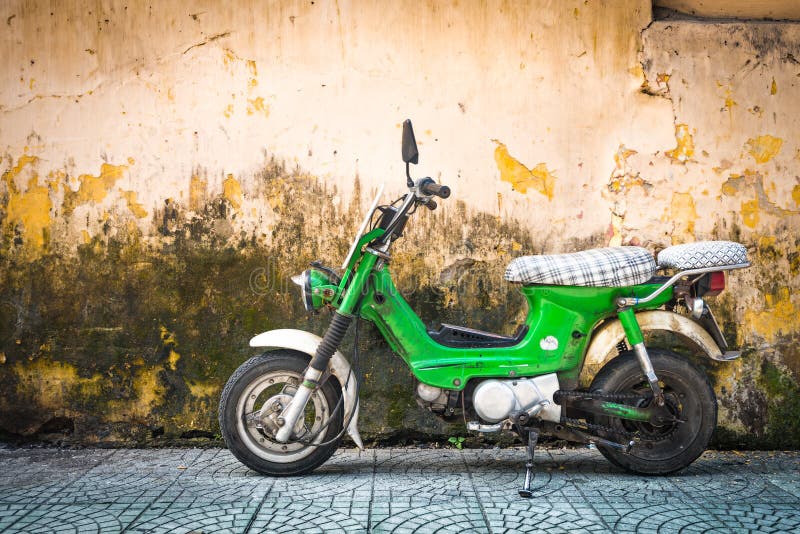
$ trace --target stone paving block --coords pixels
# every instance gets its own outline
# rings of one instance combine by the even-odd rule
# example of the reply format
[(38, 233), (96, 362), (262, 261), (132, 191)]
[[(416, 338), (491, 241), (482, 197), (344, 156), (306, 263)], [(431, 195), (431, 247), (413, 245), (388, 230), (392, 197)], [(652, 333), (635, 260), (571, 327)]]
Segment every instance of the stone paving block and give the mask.
[(481, 511), (480, 505), (477, 499), (460, 499), (450, 502), (438, 502), (425, 506), (418, 506), (402, 509), (389, 507), (373, 506), (371, 526), (374, 533), (410, 533), (439, 532), (448, 533), (474, 532), (489, 533), (489, 527)]
[(13, 525), (21, 523), (23, 519), (35, 506), (20, 504), (0, 504), (0, 532), (4, 532)]
[(117, 473), (113, 475), (90, 473), (65, 485), (58, 491), (52, 492), (45, 500), (47, 504), (110, 504), (123, 502), (132, 503), (149, 503), (156, 499), (174, 483), (174, 478), (147, 476), (137, 473)]
[(720, 503), (712, 501), (700, 504), (690, 503), (671, 504), (645, 507), (626, 512), (614, 525), (614, 530), (621, 533), (626, 532), (648, 533), (657, 531), (670, 532), (703, 532), (712, 531), (735, 532), (797, 532), (800, 528), (800, 512), (797, 507)]
[(167, 533), (178, 534), (193, 533), (191, 534), (241, 533), (246, 530), (258, 508), (259, 503), (254, 501), (247, 503), (212, 505), (205, 505), (197, 507), (175, 507), (168, 503), (155, 504), (147, 509), (125, 532)]
[(484, 511), (492, 531), (523, 532), (606, 532), (610, 529), (599, 514), (590, 509), (584, 508), (576, 508), (567, 503), (548, 503), (535, 498), (509, 503), (505, 502), (499, 503), (484, 504)]
[(205, 504), (211, 504), (215, 505), (248, 501), (260, 501), (270, 492), (274, 483), (274, 478), (262, 477), (256, 480), (243, 482), (239, 480), (226, 481), (217, 477), (180, 477), (160, 495), (159, 500), (170, 500), (177, 505), (188, 506), (199, 506)]
[(368, 526), (366, 521), (357, 519), (336, 509), (332, 509), (326, 504), (307, 500), (287, 502), (265, 502), (256, 515), (250, 528), (251, 532), (259, 532), (267, 534), (288, 533), (320, 534), (335, 532), (363, 534), (368, 532)]
[(111, 504), (101, 505), (84, 505), (49, 504), (36, 506), (21, 518), (12, 524), (5, 526), (3, 532), (32, 534), (39, 533), (56, 533), (65, 532), (85, 534), (119, 532), (126, 528), (144, 509), (144, 505)]
[(464, 496), (475, 497), (475, 491), (460, 451), (393, 449), (376, 451), (374, 500), (375, 502), (388, 501), (399, 501), (417, 505), (421, 505), (438, 501), (445, 501)]

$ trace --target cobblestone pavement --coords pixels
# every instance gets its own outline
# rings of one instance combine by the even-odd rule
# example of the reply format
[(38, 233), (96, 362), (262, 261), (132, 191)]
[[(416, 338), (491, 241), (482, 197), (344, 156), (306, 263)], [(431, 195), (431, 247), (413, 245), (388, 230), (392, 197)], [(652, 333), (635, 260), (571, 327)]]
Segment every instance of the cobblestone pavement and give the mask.
[(295, 478), (262, 477), (242, 466), (226, 449), (120, 450), (0, 449), (0, 532), (166, 532), (175, 533), (264, 532), (576, 532), (800, 532), (800, 453), (747, 452), (707, 453), (681, 475), (649, 478), (627, 475), (609, 464), (596, 450), (537, 450), (533, 499), (522, 499), (516, 494), (524, 479), (524, 449), (462, 450), (404, 448), (364, 451), (342, 450), (313, 474)]

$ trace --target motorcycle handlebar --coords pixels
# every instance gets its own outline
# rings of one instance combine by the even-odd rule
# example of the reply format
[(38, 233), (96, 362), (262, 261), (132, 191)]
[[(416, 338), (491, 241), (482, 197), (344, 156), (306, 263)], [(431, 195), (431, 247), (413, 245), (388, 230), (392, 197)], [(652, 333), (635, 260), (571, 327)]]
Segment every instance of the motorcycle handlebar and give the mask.
[(434, 195), (438, 196), (443, 199), (449, 198), (451, 192), (450, 188), (447, 186), (435, 183), (433, 180), (428, 178), (420, 186), (420, 190), (423, 194), (430, 195)]

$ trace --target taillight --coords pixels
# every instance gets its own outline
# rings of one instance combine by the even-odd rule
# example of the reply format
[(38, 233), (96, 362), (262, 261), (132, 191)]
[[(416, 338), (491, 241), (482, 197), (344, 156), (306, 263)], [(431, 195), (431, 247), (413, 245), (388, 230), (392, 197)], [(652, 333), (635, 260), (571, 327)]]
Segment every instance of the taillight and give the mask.
[(725, 288), (725, 273), (721, 271), (709, 273), (708, 282), (708, 290), (704, 294), (704, 296), (715, 296), (722, 292)]

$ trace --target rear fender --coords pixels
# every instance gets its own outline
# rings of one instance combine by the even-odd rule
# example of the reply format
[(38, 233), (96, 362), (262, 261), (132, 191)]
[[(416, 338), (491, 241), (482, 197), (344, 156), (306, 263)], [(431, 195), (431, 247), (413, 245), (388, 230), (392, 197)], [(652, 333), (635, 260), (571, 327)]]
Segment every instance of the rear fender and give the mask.
[[(737, 353), (723, 353), (712, 337), (701, 325), (689, 318), (676, 313), (663, 310), (653, 310), (636, 313), (636, 318), (642, 331), (668, 331), (673, 332), (703, 351), (709, 358), (720, 361), (727, 361), (738, 356)], [(582, 386), (588, 386), (591, 380), (605, 363), (618, 355), (617, 344), (625, 339), (625, 333), (619, 318), (602, 325), (594, 334), (585, 358), (579, 381)]]
[[(259, 334), (251, 339), (249, 343), (251, 347), (285, 348), (305, 353), (313, 357), (322, 338), (314, 334), (296, 329), (276, 329)], [(363, 444), (357, 428), (359, 407), (356, 395), (356, 378), (354, 374), (350, 376), (351, 367), (349, 363), (340, 351), (336, 351), (332, 357), (329, 366), (330, 373), (337, 378), (342, 387), (344, 400), (345, 414), (350, 413), (353, 409), (353, 416), (347, 429), (348, 433), (358, 447), (363, 450)]]

